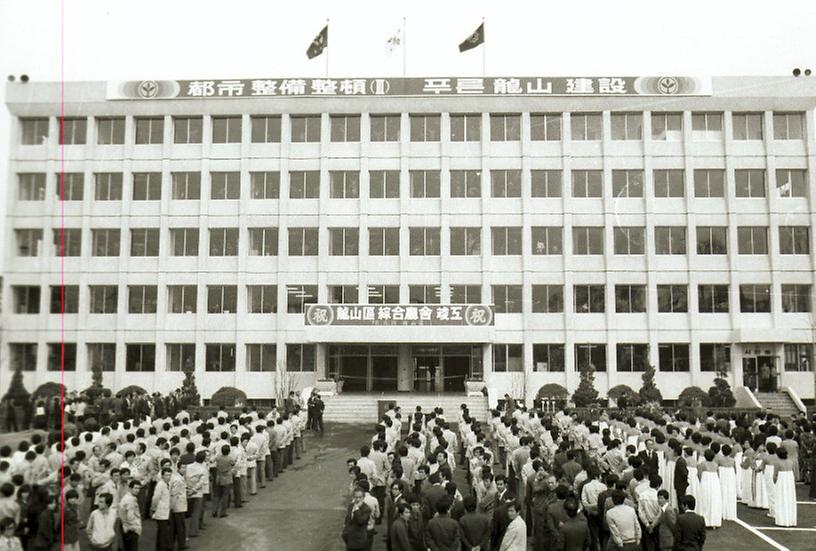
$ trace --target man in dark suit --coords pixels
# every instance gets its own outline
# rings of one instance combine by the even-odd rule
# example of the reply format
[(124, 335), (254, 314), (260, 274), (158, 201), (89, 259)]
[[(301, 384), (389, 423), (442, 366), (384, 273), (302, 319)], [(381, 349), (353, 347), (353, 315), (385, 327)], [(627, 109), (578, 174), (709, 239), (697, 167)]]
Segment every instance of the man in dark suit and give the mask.
[(682, 452), (682, 446), (678, 443), (672, 447), (672, 453), (675, 459), (675, 468), (673, 482), (678, 501), (686, 494), (686, 491), (689, 484), (688, 479), (688, 472), (687, 463)]
[(365, 491), (359, 487), (354, 489), (352, 502), (347, 513), (342, 537), (346, 544), (347, 551), (367, 550), (369, 547), (368, 523), (371, 515), (371, 509), (364, 503)]
[(389, 549), (392, 551), (415, 551), (409, 538), (408, 523), (411, 518), (411, 507), (407, 502), (403, 501), (397, 505), (396, 513), (397, 515), (390, 528), (390, 537), (389, 541), (390, 545)]
[(500, 474), (495, 477), (495, 481), (497, 492), (495, 502), (496, 504), (493, 511), (493, 520), (491, 530), (491, 549), (499, 549), (506, 530), (511, 520), (507, 512), (507, 504), (515, 501), (515, 496), (511, 493), (507, 487), (507, 478)]
[(661, 510), (654, 521), (653, 525), (657, 532), (658, 548), (662, 551), (671, 551), (674, 547), (675, 535), (677, 520), (677, 513), (671, 506), (669, 502), (669, 492), (661, 489), (658, 493), (658, 500)]
[(564, 502), (564, 509), (566, 513), (566, 521), (561, 524), (558, 529), (559, 535), (559, 544), (564, 551), (583, 551), (590, 548), (590, 532), (587, 519), (582, 515), (578, 516), (578, 510), (579, 506), (578, 501), (575, 497), (567, 497)]
[(484, 514), (476, 512), (476, 501), (474, 497), (469, 496), (464, 499), (465, 514), (459, 521), (461, 530), (463, 551), (470, 551), (475, 547), (487, 550), (490, 540), (490, 521), (488, 516)]
[(680, 509), (681, 513), (677, 518), (677, 528), (675, 549), (678, 551), (701, 551), (705, 542), (706, 536), (706, 530), (704, 518), (694, 512), (696, 505), (695, 496), (687, 495), (680, 500)]
[(460, 529), (458, 523), (449, 517), (449, 511), (453, 501), (448, 496), (444, 496), (437, 504), (436, 509), (437, 515), (428, 522), (427, 529), (427, 542), (428, 548), (432, 551), (460, 551), (461, 547)]
[(640, 452), (638, 455), (643, 462), (642, 467), (647, 473), (646, 479), (659, 474), (659, 467), (658, 469), (659, 460), (653, 439), (649, 438), (645, 443), (646, 449)]
[(450, 472), (441, 469), (431, 476), (429, 480), (431, 484), (424, 492), (423, 501), (423, 512), (426, 520), (432, 519), (437, 510), (437, 506), (441, 499), (447, 496), (446, 486), (449, 480)]

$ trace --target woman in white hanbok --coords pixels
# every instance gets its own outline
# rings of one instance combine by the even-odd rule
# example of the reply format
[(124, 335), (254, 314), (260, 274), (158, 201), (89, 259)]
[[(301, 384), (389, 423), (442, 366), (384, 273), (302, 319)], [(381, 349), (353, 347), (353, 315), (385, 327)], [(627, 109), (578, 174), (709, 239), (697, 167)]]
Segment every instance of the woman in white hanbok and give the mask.
[(728, 444), (722, 446), (721, 454), (715, 458), (718, 465), (718, 469), (720, 488), (722, 499), (722, 516), (723, 520), (735, 520), (737, 517), (737, 487), (736, 466), (734, 458), (731, 457), (732, 449)]
[(797, 525), (797, 509), (794, 468), (794, 460), (789, 458), (786, 450), (781, 448), (777, 450), (777, 457), (778, 457), (774, 474), (775, 490), (774, 506), (775, 514), (774, 521), (777, 526), (792, 527)]
[(776, 463), (778, 459), (776, 455), (777, 445), (773, 442), (766, 443), (766, 452), (763, 456), (762, 461), (762, 468), (765, 490), (768, 497), (768, 517), (775, 517), (775, 501), (774, 474), (776, 470)]
[(739, 499), (749, 507), (756, 507), (754, 491), (754, 473), (753, 468), (755, 461), (755, 453), (751, 446), (750, 441), (746, 440), (742, 454), (740, 465), (739, 463), (740, 491)]
[(699, 487), (698, 464), (697, 459), (696, 461), (694, 450), (688, 446), (684, 450), (684, 454), (687, 466), (688, 476), (688, 486), (685, 494), (694, 496), (697, 501), (699, 501)]
[(674, 479), (676, 463), (676, 452), (674, 448), (668, 447), (665, 453), (666, 458), (665, 475), (662, 480), (662, 488), (666, 490), (669, 494), (669, 503), (672, 508), (677, 508), (677, 497), (674, 485)]
[[(770, 506), (764, 472), (765, 464), (765, 460), (767, 456), (767, 451), (764, 444), (760, 443), (757, 447), (757, 452), (754, 460), (753, 471), (754, 507), (767, 510)], [(769, 468), (773, 468), (771, 465)]]
[(698, 473), (700, 480), (699, 497), (696, 512), (704, 518), (706, 527), (710, 527), (717, 528), (721, 526), (723, 517), (722, 497), (718, 471), (719, 467), (715, 461), (715, 454), (713, 450), (709, 449), (704, 452), (705, 461), (700, 464), (698, 468)]

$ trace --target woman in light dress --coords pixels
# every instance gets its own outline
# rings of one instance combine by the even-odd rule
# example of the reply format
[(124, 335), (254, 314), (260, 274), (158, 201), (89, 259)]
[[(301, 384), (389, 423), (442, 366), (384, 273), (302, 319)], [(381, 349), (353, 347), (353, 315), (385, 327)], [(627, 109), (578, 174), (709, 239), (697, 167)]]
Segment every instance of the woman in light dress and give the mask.
[(688, 474), (688, 486), (686, 492), (687, 495), (693, 495), (699, 503), (699, 486), (698, 463), (695, 457), (694, 450), (687, 446), (683, 451), (687, 466)]
[(735, 520), (737, 517), (737, 488), (736, 465), (734, 457), (732, 457), (732, 448), (727, 443), (721, 447), (721, 454), (714, 459), (718, 466), (718, 470), (722, 502), (722, 516), (723, 520)]
[(722, 496), (718, 472), (719, 467), (714, 460), (716, 456), (713, 450), (709, 449), (704, 452), (705, 461), (699, 464), (698, 469), (698, 475), (700, 480), (699, 499), (696, 512), (704, 518), (706, 527), (719, 528), (722, 524), (723, 513), (722, 500)]
[(768, 497), (768, 517), (775, 517), (775, 502), (774, 475), (776, 468), (777, 457), (776, 452), (779, 447), (772, 441), (766, 443), (766, 451), (762, 458), (762, 465), (763, 479), (766, 493)]
[(754, 492), (754, 474), (753, 467), (755, 460), (755, 453), (752, 447), (750, 439), (746, 438), (743, 447), (744, 449), (739, 467), (740, 487), (740, 492), (739, 499), (749, 507), (756, 507)]
[(768, 493), (765, 481), (763, 468), (767, 455), (767, 451), (763, 442), (758, 439), (756, 449), (753, 471), (754, 507), (761, 509), (769, 509), (770, 504), (769, 502)]
[[(674, 479), (676, 463), (676, 447), (670, 446), (667, 447), (665, 454), (666, 460), (664, 471), (666, 476), (662, 479), (663, 481), (662, 488), (668, 492), (670, 497), (669, 500), (671, 507), (676, 508), (677, 506), (677, 497), (674, 485)], [(677, 445), (677, 441), (672, 438), (671, 444)]]
[(787, 450), (780, 448), (777, 451), (777, 458), (776, 467), (773, 478), (775, 485), (774, 487), (775, 495), (774, 499), (775, 513), (774, 521), (777, 526), (783, 526), (787, 527), (796, 526), (797, 522), (797, 514), (796, 491), (795, 487), (794, 460), (789, 458)]

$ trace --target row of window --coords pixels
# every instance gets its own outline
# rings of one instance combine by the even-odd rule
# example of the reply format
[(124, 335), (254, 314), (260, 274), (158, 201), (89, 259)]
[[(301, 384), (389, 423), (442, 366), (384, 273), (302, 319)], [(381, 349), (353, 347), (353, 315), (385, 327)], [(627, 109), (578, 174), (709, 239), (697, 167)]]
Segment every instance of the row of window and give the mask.
[[(694, 169), (693, 174), (693, 191), (696, 198), (723, 198), (729, 194), (725, 169)], [(571, 198), (600, 198), (604, 196), (603, 170), (595, 169), (572, 169), (571, 174)], [(684, 169), (654, 169), (652, 195), (656, 198), (684, 198), (686, 193)], [(767, 194), (765, 169), (735, 169), (734, 174), (734, 196), (740, 198), (764, 198)], [(522, 171), (518, 169), (497, 169), (490, 171), (490, 196), (494, 198), (522, 198)], [(454, 198), (482, 198), (482, 171), (475, 169), (450, 171), (449, 197)], [(612, 171), (612, 196), (620, 198), (644, 198), (644, 171), (640, 169), (616, 170)], [(409, 193), (411, 198), (441, 198), (441, 170), (409, 170)], [(242, 197), (240, 171), (210, 172), (210, 200), (238, 200)], [(531, 170), (531, 198), (560, 198), (564, 194), (561, 170)], [(805, 169), (776, 169), (776, 189), (778, 197), (808, 197), (808, 175)], [(290, 171), (288, 198), (293, 199), (318, 199), (320, 195), (320, 170), (308, 171)], [(369, 174), (369, 198), (400, 198), (400, 170), (371, 170)], [(128, 195), (135, 201), (157, 201), (162, 199), (162, 176), (160, 172), (143, 172), (132, 174), (132, 190)], [(359, 171), (329, 171), (329, 197), (335, 199), (359, 199), (361, 186)], [(124, 195), (123, 172), (103, 172), (94, 174), (94, 201), (121, 201)], [(280, 199), (280, 171), (250, 172), (250, 199)], [(200, 200), (202, 183), (200, 172), (173, 172), (171, 199), (176, 200)], [(46, 173), (18, 173), (18, 201), (44, 201), (46, 194)], [(55, 194), (64, 201), (81, 201), (85, 199), (84, 173), (66, 173), (55, 177)]]
[[(482, 113), (461, 114), (451, 113), (449, 141), (456, 142), (482, 141)], [(683, 134), (683, 113), (652, 112), (651, 117), (651, 138), (660, 141), (680, 141)], [(490, 141), (520, 141), (522, 133), (522, 117), (520, 113), (490, 113)], [(252, 115), (250, 119), (250, 138), (252, 143), (278, 143), (282, 141), (282, 117), (278, 115)], [(558, 113), (531, 113), (530, 118), (530, 138), (535, 141), (560, 141), (562, 137), (562, 115)], [(571, 140), (584, 141), (601, 140), (603, 132), (602, 113), (570, 113)], [(442, 116), (438, 114), (409, 114), (411, 142), (437, 142), (441, 140)], [(732, 113), (732, 136), (734, 140), (762, 140), (768, 131), (763, 125), (764, 113)], [(201, 144), (204, 137), (204, 116), (172, 116), (173, 144)], [(643, 113), (611, 113), (611, 140), (643, 140)], [(329, 116), (331, 142), (359, 142), (361, 138), (361, 114), (334, 114)], [(290, 142), (321, 142), (321, 114), (316, 114), (290, 115)], [(395, 142), (401, 139), (401, 114), (370, 114), (370, 139), (374, 142)], [(773, 113), (773, 138), (777, 140), (802, 140), (805, 134), (804, 113)], [(692, 113), (692, 138), (702, 140), (721, 140), (723, 132), (723, 112)], [(242, 142), (242, 116), (228, 116), (212, 116), (211, 141), (217, 144)], [(165, 118), (161, 116), (138, 117), (134, 118), (135, 144), (163, 144)], [(95, 117), (98, 145), (125, 144), (126, 117)], [(61, 143), (68, 145), (81, 145), (87, 142), (87, 117), (68, 117), (56, 121)], [(22, 145), (38, 145), (48, 140), (49, 118), (20, 118)]]
[[(450, 256), (477, 256), (482, 254), (482, 227), (455, 227), (448, 227)], [(409, 256), (437, 256), (441, 254), (442, 227), (408, 227)], [(642, 226), (613, 226), (613, 254), (618, 255), (646, 255), (646, 228)], [(688, 253), (686, 226), (655, 226), (654, 231), (654, 251), (656, 255), (684, 255)], [(564, 255), (563, 226), (532, 226), (530, 230), (532, 255)], [(572, 255), (604, 255), (605, 226), (572, 226)], [(695, 231), (696, 255), (728, 255), (728, 226), (696, 226)], [(491, 254), (495, 256), (523, 255), (523, 228), (518, 226), (490, 227)], [(741, 255), (768, 255), (770, 250), (769, 226), (737, 226), (737, 253)], [(289, 227), (287, 231), (287, 252), (289, 257), (317, 256), (319, 252), (319, 227)], [(368, 229), (368, 256), (398, 256), (400, 252), (400, 227), (373, 227)], [(238, 256), (240, 251), (240, 231), (238, 227), (208, 228), (209, 238), (208, 255), (212, 257)], [(778, 251), (784, 255), (810, 255), (809, 226), (778, 226)], [(160, 228), (132, 228), (130, 232), (130, 257), (160, 257), (162, 242)], [(328, 228), (329, 256), (356, 256), (360, 254), (360, 230), (356, 227)], [(249, 256), (279, 256), (279, 232), (277, 227), (247, 228)], [(196, 227), (169, 228), (169, 256), (199, 256), (200, 229)], [(121, 253), (122, 232), (119, 228), (91, 229), (91, 257), (118, 257)], [(82, 256), (82, 230), (78, 228), (53, 229), (54, 256)], [(26, 257), (40, 256), (44, 230), (38, 228), (15, 229), (17, 256)]]
[[(572, 286), (574, 313), (604, 313), (606, 309), (606, 286), (602, 284), (577, 284)], [(648, 303), (647, 286), (639, 284), (615, 284), (614, 289), (615, 313), (646, 313)], [(697, 286), (697, 313), (728, 313), (730, 309), (730, 290), (728, 284), (702, 284)], [(532, 289), (532, 313), (563, 313), (565, 308), (564, 284), (533, 284)], [(741, 313), (770, 313), (772, 308), (771, 284), (740, 284), (739, 289), (739, 308)], [(657, 311), (661, 313), (689, 313), (689, 289), (687, 284), (657, 284)], [(278, 312), (278, 285), (246, 285), (246, 311), (250, 314), (272, 314)], [(238, 285), (206, 285), (206, 313), (236, 313), (238, 309)], [(127, 285), (127, 313), (132, 314), (157, 314), (158, 285)], [(89, 285), (88, 290), (88, 312), (92, 314), (117, 314), (119, 306), (119, 287), (115, 285)], [(811, 313), (811, 284), (780, 284), (782, 311), (786, 313)], [(173, 314), (198, 312), (198, 287), (194, 285), (167, 285), (167, 312)], [(492, 301), (498, 313), (521, 313), (523, 308), (523, 285), (491, 285)], [(41, 306), (41, 286), (16, 286), (12, 287), (13, 312), (17, 314), (39, 314)], [(66, 314), (79, 313), (79, 285), (66, 285), (62, 295), (62, 287), (50, 286), (49, 313), (58, 314), (63, 306)], [(317, 303), (318, 291), (316, 285), (286, 285), (286, 312), (303, 313), (308, 305)], [(368, 304), (398, 304), (400, 300), (400, 285), (372, 285), (367, 288)], [(409, 285), (409, 301), (413, 304), (441, 304), (441, 288), (437, 285)], [(450, 285), (450, 300), (452, 304), (478, 304), (482, 302), (482, 289), (480, 285)], [(358, 304), (361, 298), (358, 285), (328, 285), (328, 300), (333, 303)]]

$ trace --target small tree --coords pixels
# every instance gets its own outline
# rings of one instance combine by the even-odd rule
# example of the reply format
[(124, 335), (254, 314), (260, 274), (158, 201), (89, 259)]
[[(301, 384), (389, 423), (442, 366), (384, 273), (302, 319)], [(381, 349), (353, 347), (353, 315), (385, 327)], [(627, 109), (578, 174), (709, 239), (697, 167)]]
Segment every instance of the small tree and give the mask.
[(182, 408), (194, 407), (200, 405), (200, 397), (196, 386), (194, 369), (186, 365), (184, 371), (184, 380), (182, 381), (181, 392), (181, 396)]
[(3, 401), (10, 400), (14, 405), (27, 408), (30, 402), (30, 394), (24, 386), (22, 364), (17, 364), (8, 390), (3, 399)]
[[(92, 383), (90, 387), (84, 391), (92, 405), (100, 398), (106, 395), (106, 390), (103, 385), (103, 374), (101, 362), (95, 362), (92, 368)], [(110, 393), (108, 390), (108, 396)]]
[(616, 405), (620, 408), (625, 408), (641, 405), (641, 398), (637, 392), (629, 386), (624, 384), (620, 384), (611, 388), (607, 393), (607, 397), (615, 401)]
[(731, 407), (735, 405), (736, 401), (727, 379), (727, 371), (724, 367), (717, 371), (717, 376), (714, 380), (714, 385), (708, 391), (708, 395), (710, 400), (710, 404), (715, 407)]
[(290, 392), (298, 392), (300, 388), (300, 382), (297, 373), (288, 371), (282, 362), (276, 366), (273, 393), (276, 401), (275, 404), (277, 408), (283, 408), (284, 402), (288, 397)]
[(586, 407), (595, 404), (598, 398), (598, 392), (594, 385), (594, 376), (595, 368), (590, 364), (586, 364), (580, 368), (580, 381), (578, 386), (572, 397), (572, 401), (579, 407)]
[(681, 391), (678, 400), (679, 405), (683, 407), (706, 407), (710, 405), (710, 398), (708, 394), (698, 386), (690, 386)]
[(222, 387), (216, 391), (211, 398), (210, 403), (215, 406), (234, 407), (241, 407), (246, 403), (247, 395), (241, 390), (234, 387)]
[(659, 405), (662, 401), (662, 395), (655, 382), (655, 377), (656, 371), (654, 365), (648, 365), (642, 376), (642, 386), (638, 393), (644, 403), (655, 403)]

